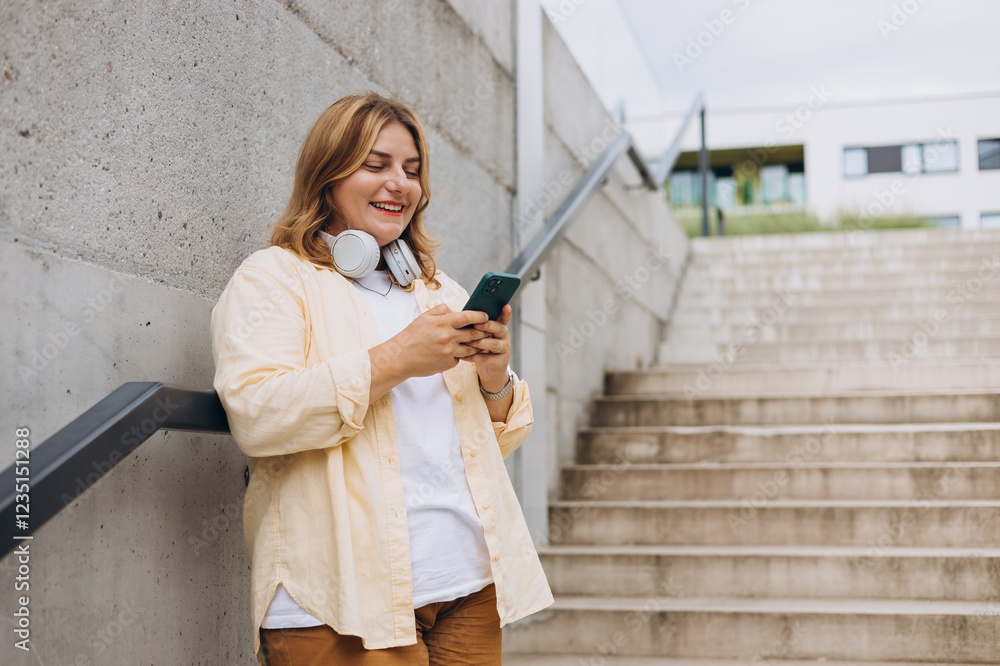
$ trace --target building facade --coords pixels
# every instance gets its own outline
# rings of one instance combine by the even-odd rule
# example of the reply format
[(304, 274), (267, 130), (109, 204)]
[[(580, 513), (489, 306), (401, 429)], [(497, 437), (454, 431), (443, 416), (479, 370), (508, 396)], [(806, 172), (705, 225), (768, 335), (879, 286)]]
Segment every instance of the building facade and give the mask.
[[(836, 92), (818, 84), (805, 92), (803, 102), (797, 106), (754, 109), (713, 110), (709, 104), (707, 118), (707, 141), (710, 148), (710, 202), (729, 215), (805, 210), (827, 223), (845, 217), (864, 221), (887, 216), (920, 216), (941, 227), (988, 228), (1000, 226), (1000, 93), (851, 103), (837, 101)], [(697, 175), (698, 127), (690, 128), (669, 187), (672, 205), (679, 209), (700, 204), (700, 181)], [(662, 151), (678, 123), (675, 118), (639, 118), (628, 125), (650, 155)]]

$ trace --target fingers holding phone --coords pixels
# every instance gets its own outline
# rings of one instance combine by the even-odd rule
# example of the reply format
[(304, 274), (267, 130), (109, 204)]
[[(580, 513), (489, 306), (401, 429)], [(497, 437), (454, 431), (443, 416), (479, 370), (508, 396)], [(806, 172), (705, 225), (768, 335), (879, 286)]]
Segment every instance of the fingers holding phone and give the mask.
[(489, 334), (489, 337), (464, 343), (479, 352), (461, 359), (475, 364), (479, 375), (481, 385), (486, 391), (495, 392), (502, 391), (508, 380), (508, 370), (511, 351), (511, 340), (507, 325), (511, 318), (511, 306), (505, 304), (498, 319), (475, 324), (474, 329)]

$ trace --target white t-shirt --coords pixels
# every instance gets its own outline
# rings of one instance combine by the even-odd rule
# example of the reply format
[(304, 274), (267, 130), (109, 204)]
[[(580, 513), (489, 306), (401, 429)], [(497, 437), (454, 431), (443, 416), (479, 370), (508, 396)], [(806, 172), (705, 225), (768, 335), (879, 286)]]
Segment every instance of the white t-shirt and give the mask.
[[(409, 532), (414, 607), (456, 599), (478, 591), (493, 581), (482, 523), (477, 514), (467, 481), (450, 395), (441, 373), (426, 377), (412, 377), (390, 390), (396, 426)], [(404, 291), (391, 281), (386, 271), (375, 272), (353, 283), (370, 303), (383, 342), (396, 335), (421, 314), (413, 293)], [(324, 623), (297, 605), (280, 583), (262, 624), (263, 629), (316, 626)]]

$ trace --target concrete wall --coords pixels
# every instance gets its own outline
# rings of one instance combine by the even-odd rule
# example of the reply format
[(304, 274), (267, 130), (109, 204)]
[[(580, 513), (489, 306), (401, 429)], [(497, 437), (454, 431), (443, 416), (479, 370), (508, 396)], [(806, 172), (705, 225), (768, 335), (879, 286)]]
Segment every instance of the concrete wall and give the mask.
[[(322, 109), (346, 92), (370, 88), (398, 96), (417, 108), (430, 132), (433, 195), (428, 225), (444, 242), (438, 261), (454, 278), (471, 287), (485, 266), (502, 269), (513, 257), (515, 218), (513, 35), (510, 3), (501, 0), (325, 1), (318, 0), (145, 3), (6, 1), (0, 7), (0, 293), (9, 324), (0, 333), (0, 350), (9, 365), (0, 388), (6, 407), (0, 419), (9, 444), (0, 445), (0, 467), (12, 463), (14, 427), (28, 427), (35, 446), (125, 381), (152, 380), (209, 389), (213, 374), (208, 334), (210, 310), (237, 265), (266, 242), (268, 228), (285, 204), (299, 142)], [(244, 457), (229, 437), (160, 432), (39, 531), (31, 545), (31, 654), (14, 649), (11, 634), (0, 645), (0, 664), (252, 664), (247, 571), (241, 520)], [(548, 387), (553, 461), (569, 459), (575, 426), (583, 422), (588, 399), (600, 389), (603, 369), (651, 361), (686, 245), (658, 196), (624, 189), (636, 176), (624, 162), (543, 271), (550, 300)], [(608, 116), (549, 25), (545, 34), (548, 177), (583, 173), (573, 154), (599, 140)], [(672, 254), (668, 268), (652, 272), (628, 298), (614, 290), (662, 239)], [(16, 561), (10, 556), (0, 562), (1, 610), (13, 622)], [(617, 312), (574, 348), (572, 335), (610, 298)]]
[[(558, 466), (572, 462), (577, 428), (586, 425), (591, 399), (602, 391), (604, 371), (652, 365), (687, 254), (687, 238), (672, 217), (661, 193), (641, 189), (638, 174), (626, 157), (619, 159), (605, 187), (597, 194), (557, 248), (552, 259), (542, 269), (548, 306), (547, 338), (549, 437), (554, 443), (549, 464), (550, 491), (555, 491)], [(574, 184), (588, 164), (598, 157), (618, 129), (549, 20), (545, 18), (543, 35), (546, 130), (545, 181), (553, 193), (564, 180)], [(546, 207), (546, 216), (555, 211), (557, 201)]]

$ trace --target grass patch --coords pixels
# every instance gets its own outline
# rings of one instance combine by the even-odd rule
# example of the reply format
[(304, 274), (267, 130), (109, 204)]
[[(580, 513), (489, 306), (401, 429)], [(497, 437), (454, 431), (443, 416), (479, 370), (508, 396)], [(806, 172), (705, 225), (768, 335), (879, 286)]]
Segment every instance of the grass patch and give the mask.
[[(831, 222), (823, 223), (814, 215), (805, 211), (752, 215), (729, 215), (724, 218), (726, 236), (822, 232), (879, 229), (891, 229), (922, 228), (932, 226), (926, 218), (911, 215), (887, 216), (862, 220), (859, 215), (841, 214)], [(697, 209), (693, 211), (674, 211), (675, 218), (685, 231), (689, 237), (701, 236), (701, 211)], [(714, 211), (709, 211), (709, 225), (710, 235), (718, 235), (717, 218)]]

